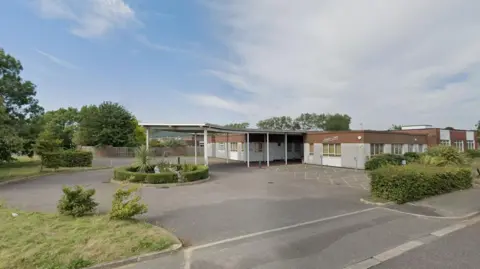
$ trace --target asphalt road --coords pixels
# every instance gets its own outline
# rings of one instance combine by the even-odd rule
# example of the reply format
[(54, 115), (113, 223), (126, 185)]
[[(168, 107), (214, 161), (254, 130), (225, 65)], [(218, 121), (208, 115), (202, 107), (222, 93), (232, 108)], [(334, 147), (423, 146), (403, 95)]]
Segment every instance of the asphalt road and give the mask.
[(376, 269), (403, 269), (407, 268), (424, 269), (476, 269), (480, 268), (480, 223), (478, 223), (450, 234), (442, 238), (408, 252), (373, 268)]

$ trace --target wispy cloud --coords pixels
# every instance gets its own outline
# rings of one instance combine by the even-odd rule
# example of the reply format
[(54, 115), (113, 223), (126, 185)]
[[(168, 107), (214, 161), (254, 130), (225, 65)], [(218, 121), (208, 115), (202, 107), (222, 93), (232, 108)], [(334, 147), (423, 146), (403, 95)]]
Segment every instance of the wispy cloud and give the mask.
[[(475, 11), (480, 9), (480, 2), (475, 0), (456, 1), (442, 0), (405, 1), (401, 0), (308, 0), (298, 1), (293, 4), (291, 0), (208, 0), (208, 6), (213, 12), (213, 17), (220, 29), (219, 35), (228, 49), (225, 65), (211, 67), (209, 73), (235, 88), (248, 93), (248, 98), (242, 100), (215, 98), (206, 93), (201, 102), (206, 105), (262, 117), (274, 115), (296, 115), (302, 112), (348, 112), (353, 118), (352, 128), (358, 128), (363, 121), (365, 128), (385, 128), (393, 124), (410, 124), (418, 122), (428, 122), (442, 127), (451, 125), (461, 128), (472, 128), (476, 119), (471, 118), (480, 105), (480, 35), (480, 18)], [(461, 80), (449, 80), (460, 73), (464, 74)]]
[(78, 69), (79, 67), (65, 60), (59, 58), (55, 56), (38, 49), (35, 49), (36, 52), (44, 56), (52, 62), (60, 66), (70, 69)]
[(146, 36), (142, 35), (137, 35), (136, 40), (145, 46), (151, 49), (162, 51), (171, 52), (188, 52), (188, 50), (167, 46), (155, 43), (149, 40)]
[(43, 17), (51, 19), (59, 19), (71, 22), (71, 32), (76, 35), (85, 38), (93, 38), (100, 37), (116, 29), (126, 28), (131, 23), (140, 22), (136, 19), (134, 10), (122, 0), (84, 0), (80, 1), (76, 0), (35, 0), (36, 6), (39, 12)]

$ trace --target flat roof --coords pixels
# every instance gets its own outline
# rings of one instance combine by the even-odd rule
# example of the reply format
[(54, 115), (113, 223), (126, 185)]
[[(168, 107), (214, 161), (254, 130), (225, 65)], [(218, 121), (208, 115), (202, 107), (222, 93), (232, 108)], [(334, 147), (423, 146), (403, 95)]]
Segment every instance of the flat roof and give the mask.
[(240, 129), (232, 128), (214, 124), (209, 123), (193, 124), (176, 124), (154, 123), (139, 123), (139, 125), (148, 128), (156, 130), (165, 131), (183, 132), (192, 133), (198, 133), (202, 132), (206, 129), (208, 132), (219, 133), (241, 133), (264, 134), (268, 133), (273, 134), (283, 134), (298, 135), (302, 135), (306, 133), (306, 131), (300, 130), (279, 130), (257, 129), (252, 128)]

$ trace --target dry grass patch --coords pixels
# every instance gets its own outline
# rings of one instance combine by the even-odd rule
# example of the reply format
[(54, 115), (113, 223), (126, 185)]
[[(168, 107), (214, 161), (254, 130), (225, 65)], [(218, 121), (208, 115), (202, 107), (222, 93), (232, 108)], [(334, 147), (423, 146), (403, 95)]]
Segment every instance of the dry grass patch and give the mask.
[[(129, 221), (117, 221), (109, 220), (107, 216), (98, 216), (75, 218), (51, 214), (26, 212), (0, 207), (0, 268), (47, 269), (72, 269), (83, 268), (95, 264), (124, 258), (140, 254), (166, 249), (176, 242), (175, 238), (161, 228), (143, 222)], [(18, 213), (15, 218), (12, 213)]]

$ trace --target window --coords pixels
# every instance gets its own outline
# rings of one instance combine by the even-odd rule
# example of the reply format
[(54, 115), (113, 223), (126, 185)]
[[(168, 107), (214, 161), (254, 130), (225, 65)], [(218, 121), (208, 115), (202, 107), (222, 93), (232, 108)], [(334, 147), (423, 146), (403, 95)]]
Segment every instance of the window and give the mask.
[(293, 143), (287, 143), (287, 152), (293, 152)]
[(419, 151), (418, 149), (419, 154), (420, 153), (424, 152), (423, 146), (424, 145), (420, 144), (418, 146)]
[(450, 140), (440, 140), (440, 144), (446, 146), (450, 146)]
[(467, 148), (470, 150), (474, 150), (475, 148), (475, 141), (471, 140), (467, 140)]
[(243, 144), (239, 142), (238, 145), (239, 148), (240, 146), (242, 153), (244, 150)]
[(460, 152), (464, 152), (464, 146), (463, 141), (454, 141), (454, 147)]
[(238, 143), (234, 142), (233, 141), (230, 145), (230, 150), (234, 152), (238, 151)]
[(407, 153), (408, 152), (414, 152), (414, 148), (413, 150), (414, 145), (413, 144), (409, 144), (408, 147)]
[(402, 155), (403, 153), (403, 144), (392, 144), (392, 152), (393, 154)]
[(310, 155), (314, 155), (314, 145), (315, 144), (311, 143), (309, 145), (309, 153)]
[(380, 154), (383, 154), (384, 152), (384, 144), (371, 144), (370, 147), (370, 155), (373, 156)]
[(218, 149), (223, 151), (224, 149), (225, 151), (225, 143), (219, 143), (219, 148)]
[(326, 156), (341, 156), (341, 144), (323, 144), (323, 155)]
[(263, 144), (262, 142), (259, 142), (255, 143), (255, 152), (263, 152)]

